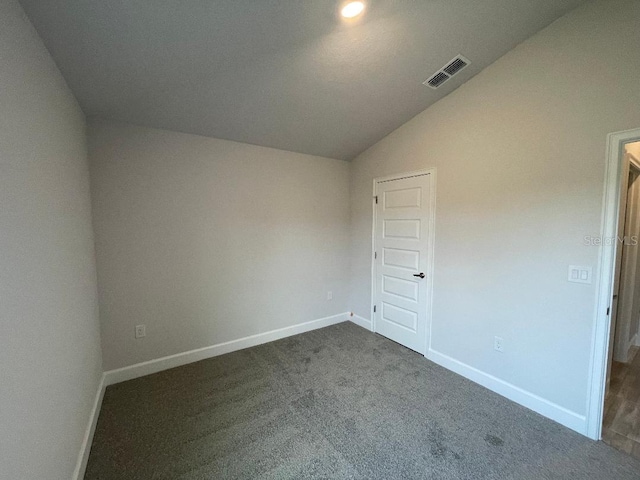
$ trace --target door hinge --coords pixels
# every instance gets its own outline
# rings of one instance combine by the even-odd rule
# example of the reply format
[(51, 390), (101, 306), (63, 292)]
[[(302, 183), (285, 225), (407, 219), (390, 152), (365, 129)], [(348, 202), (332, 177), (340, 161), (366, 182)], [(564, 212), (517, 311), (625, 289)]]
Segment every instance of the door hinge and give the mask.
[(378, 196), (377, 195), (373, 198), (375, 198), (375, 203), (378, 204)]
[(610, 314), (610, 307), (607, 308), (607, 314), (606, 312), (607, 316)]
[(377, 252), (374, 252), (374, 259), (377, 259)]
[(376, 313), (376, 305), (374, 305), (373, 308), (373, 312)]

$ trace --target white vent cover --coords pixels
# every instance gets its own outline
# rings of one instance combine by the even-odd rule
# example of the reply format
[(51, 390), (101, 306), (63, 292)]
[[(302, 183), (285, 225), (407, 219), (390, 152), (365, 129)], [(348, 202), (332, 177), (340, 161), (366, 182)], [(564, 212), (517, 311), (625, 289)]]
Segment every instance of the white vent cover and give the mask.
[(459, 72), (471, 63), (468, 59), (461, 55), (458, 55), (427, 80), (423, 84), (431, 88), (436, 89), (444, 83), (450, 78)]

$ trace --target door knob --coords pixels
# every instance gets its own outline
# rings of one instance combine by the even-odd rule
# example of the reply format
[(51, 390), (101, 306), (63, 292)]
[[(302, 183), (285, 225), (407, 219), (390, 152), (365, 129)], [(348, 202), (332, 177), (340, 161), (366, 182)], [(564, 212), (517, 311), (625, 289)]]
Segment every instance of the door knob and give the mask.
[(425, 274), (421, 272), (422, 273), (412, 275), (415, 277), (424, 278), (425, 278)]

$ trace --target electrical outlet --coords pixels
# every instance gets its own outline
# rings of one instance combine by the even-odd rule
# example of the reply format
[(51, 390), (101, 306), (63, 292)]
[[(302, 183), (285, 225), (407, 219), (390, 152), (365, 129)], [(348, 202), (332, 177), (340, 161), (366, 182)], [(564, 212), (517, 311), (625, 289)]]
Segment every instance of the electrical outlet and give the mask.
[(504, 352), (504, 341), (502, 337), (495, 336), (494, 339), (494, 349), (499, 352)]
[(136, 325), (135, 328), (135, 338), (137, 339), (142, 338), (146, 336), (146, 326), (144, 325)]
[(327, 294), (327, 300), (329, 301), (333, 299), (333, 295), (332, 291), (328, 291)]

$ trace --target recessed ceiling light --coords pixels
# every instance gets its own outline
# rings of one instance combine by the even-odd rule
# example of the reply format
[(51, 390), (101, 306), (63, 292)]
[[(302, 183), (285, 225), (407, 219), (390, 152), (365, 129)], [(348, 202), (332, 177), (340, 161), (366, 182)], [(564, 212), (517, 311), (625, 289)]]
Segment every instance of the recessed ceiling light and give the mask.
[(341, 15), (346, 18), (353, 18), (359, 15), (364, 11), (365, 7), (364, 2), (360, 1), (353, 1), (346, 4), (341, 10)]

